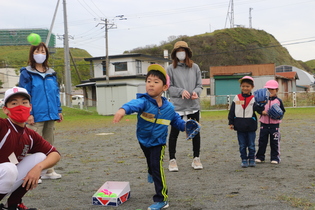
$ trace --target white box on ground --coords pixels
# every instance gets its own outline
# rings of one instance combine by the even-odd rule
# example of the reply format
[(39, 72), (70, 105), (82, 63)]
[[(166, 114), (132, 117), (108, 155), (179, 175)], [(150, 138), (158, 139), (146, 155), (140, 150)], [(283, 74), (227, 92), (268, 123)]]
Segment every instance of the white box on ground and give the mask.
[[(101, 186), (93, 196), (92, 199), (92, 203), (93, 205), (110, 206), (118, 206), (127, 201), (130, 197), (130, 186), (129, 182), (108, 181), (107, 181)], [(107, 190), (117, 195), (117, 197), (100, 197), (96, 196), (103, 190)]]

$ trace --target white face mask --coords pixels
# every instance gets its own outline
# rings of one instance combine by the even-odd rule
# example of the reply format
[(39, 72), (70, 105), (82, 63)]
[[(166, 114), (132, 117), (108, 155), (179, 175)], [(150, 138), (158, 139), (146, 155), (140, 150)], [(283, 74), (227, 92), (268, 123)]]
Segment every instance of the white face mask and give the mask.
[(36, 62), (36, 63), (41, 64), (46, 60), (46, 55), (42, 54), (34, 54), (33, 57)]
[(179, 51), (181, 52), (176, 52), (176, 56), (179, 60), (180, 61), (184, 61), (186, 57), (186, 55), (185, 51)]

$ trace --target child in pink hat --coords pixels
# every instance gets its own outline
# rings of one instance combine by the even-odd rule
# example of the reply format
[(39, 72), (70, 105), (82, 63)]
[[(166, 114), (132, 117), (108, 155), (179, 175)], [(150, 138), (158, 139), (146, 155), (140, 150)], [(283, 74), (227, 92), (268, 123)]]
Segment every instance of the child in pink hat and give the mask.
[(260, 128), (259, 141), (258, 150), (256, 154), (256, 163), (260, 163), (265, 161), (265, 155), (266, 149), (268, 142), (268, 138), (270, 138), (270, 146), (271, 150), (270, 153), (270, 160), (272, 164), (279, 164), (281, 160), (280, 157), (280, 131), (279, 126), (282, 120), (276, 119), (271, 118), (268, 114), (269, 109), (275, 104), (278, 104), (282, 111), (285, 112), (285, 108), (284, 107), (281, 99), (277, 97), (277, 94), (279, 85), (277, 81), (273, 80), (268, 80), (263, 88), (267, 88), (270, 93), (269, 99), (267, 103), (264, 107), (264, 111), (260, 111), (257, 113), (261, 114), (260, 121), (261, 125)]

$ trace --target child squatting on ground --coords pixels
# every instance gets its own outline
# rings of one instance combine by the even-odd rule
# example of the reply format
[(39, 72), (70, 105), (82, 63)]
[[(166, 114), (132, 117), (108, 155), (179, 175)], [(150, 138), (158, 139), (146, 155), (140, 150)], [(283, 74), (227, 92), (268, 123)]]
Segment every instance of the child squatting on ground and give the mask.
[[(255, 112), (264, 109), (256, 104), (254, 97), (251, 92), (254, 87), (254, 79), (249, 76), (245, 76), (239, 80), (241, 90), (241, 94), (236, 95), (232, 103), (228, 116), (229, 123), (230, 129), (233, 129), (237, 131), (237, 135), (239, 146), (240, 156), (242, 160), (241, 165), (244, 168), (249, 167), (255, 167), (255, 142), (257, 126), (257, 118)], [(246, 152), (248, 148), (248, 153)]]
[(0, 210), (36, 210), (36, 208), (26, 208), (22, 202), (22, 198), (28, 191), (37, 187), (40, 176), (46, 173), (46, 169), (55, 165), (60, 159), (60, 155), (54, 146), (53, 146), (44, 139), (36, 132), (26, 127), (25, 123), (30, 115), (31, 108), (30, 100), (31, 98), (26, 89), (18, 87), (14, 87), (5, 91), (3, 112), (9, 117), (6, 119), (0, 119), (0, 201), (8, 195), (7, 204), (0, 204)]
[(120, 121), (125, 114), (131, 114), (137, 111), (137, 129), (136, 134), (141, 148), (146, 158), (148, 169), (148, 183), (154, 183), (156, 193), (153, 197), (154, 204), (153, 204), (147, 209), (154, 210), (165, 208), (169, 206), (168, 199), (168, 191), (163, 166), (163, 158), (165, 153), (166, 141), (168, 133), (168, 129), (169, 125), (174, 126), (181, 131), (185, 131), (185, 122), (174, 110), (174, 106), (164, 97), (162, 97), (162, 93), (168, 89), (169, 85), (169, 79), (164, 68), (157, 64), (153, 64), (148, 67), (148, 71), (145, 82), (146, 82), (146, 94), (137, 93), (137, 98), (130, 101), (125, 104), (118, 110), (114, 116), (113, 122), (116, 123)]
[(266, 149), (268, 142), (268, 138), (270, 138), (270, 160), (272, 164), (279, 164), (281, 160), (280, 157), (280, 131), (279, 126), (281, 122), (282, 116), (281, 119), (272, 119), (267, 113), (274, 104), (278, 104), (284, 115), (285, 109), (281, 99), (277, 97), (277, 94), (279, 85), (277, 81), (273, 80), (268, 80), (263, 88), (267, 88), (270, 94), (269, 99), (263, 110), (257, 112), (261, 115), (260, 120), (260, 131), (258, 143), (258, 150), (256, 154), (256, 163), (260, 163), (265, 161), (265, 155)]

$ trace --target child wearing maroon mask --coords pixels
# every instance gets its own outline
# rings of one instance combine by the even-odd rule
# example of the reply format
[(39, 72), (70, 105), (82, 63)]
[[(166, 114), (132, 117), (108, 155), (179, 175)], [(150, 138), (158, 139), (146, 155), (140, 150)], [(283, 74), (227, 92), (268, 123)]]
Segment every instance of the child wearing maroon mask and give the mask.
[(0, 209), (17, 210), (36, 210), (36, 208), (27, 208), (22, 202), (22, 198), (28, 191), (37, 187), (40, 176), (46, 173), (46, 169), (56, 164), (60, 159), (60, 155), (56, 148), (49, 143), (39, 135), (39, 134), (25, 126), (32, 108), (30, 102), (31, 97), (26, 90), (26, 89), (18, 87), (13, 87), (5, 92), (3, 112), (9, 117), (6, 119), (0, 119), (0, 202), (4, 197), (9, 196), (6, 204), (0, 204)]

